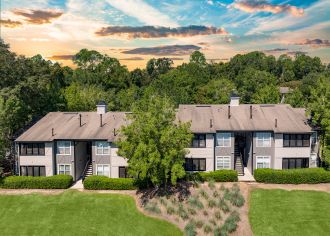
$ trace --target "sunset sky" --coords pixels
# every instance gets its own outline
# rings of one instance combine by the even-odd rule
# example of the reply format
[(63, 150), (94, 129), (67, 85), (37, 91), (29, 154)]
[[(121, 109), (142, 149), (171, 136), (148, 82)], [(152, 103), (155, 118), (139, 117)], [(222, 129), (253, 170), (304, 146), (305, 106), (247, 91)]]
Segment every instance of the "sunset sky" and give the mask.
[(149, 58), (167, 57), (172, 58), (176, 65), (180, 64), (189, 59), (189, 54), (197, 49), (203, 52), (208, 60), (225, 61), (238, 53), (244, 53), (257, 50), (277, 56), (283, 54), (293, 55), (298, 51), (313, 56), (318, 56), (325, 62), (330, 63), (330, 0), (206, 0), (167, 0), (163, 1), (153, 0), (106, 0), (102, 1), (82, 0), (1, 0), (1, 36), (14, 52), (28, 56), (39, 54), (48, 59), (58, 61), (64, 65), (72, 65), (71, 59), (73, 55), (83, 48), (93, 49), (117, 58), (130, 69), (138, 67), (144, 67)]

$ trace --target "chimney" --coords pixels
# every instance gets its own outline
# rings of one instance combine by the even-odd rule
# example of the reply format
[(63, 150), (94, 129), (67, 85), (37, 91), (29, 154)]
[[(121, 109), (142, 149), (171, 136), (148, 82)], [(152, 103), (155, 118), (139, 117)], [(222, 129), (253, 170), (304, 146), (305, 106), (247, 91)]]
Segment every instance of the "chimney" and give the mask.
[(275, 119), (275, 128), (277, 128), (278, 124), (277, 119)]
[(97, 114), (105, 114), (107, 111), (107, 105), (104, 101), (100, 101), (97, 105)]
[(100, 115), (100, 127), (102, 127), (103, 126), (102, 115), (101, 113)]
[(79, 114), (79, 122), (80, 128), (82, 125), (82, 116), (83, 115)]
[(250, 119), (254, 118), (253, 117), (252, 110), (252, 105), (250, 105)]
[(230, 106), (239, 106), (239, 102), (240, 98), (236, 93), (232, 92), (230, 96)]
[(228, 119), (232, 118), (231, 117), (231, 106), (228, 106)]

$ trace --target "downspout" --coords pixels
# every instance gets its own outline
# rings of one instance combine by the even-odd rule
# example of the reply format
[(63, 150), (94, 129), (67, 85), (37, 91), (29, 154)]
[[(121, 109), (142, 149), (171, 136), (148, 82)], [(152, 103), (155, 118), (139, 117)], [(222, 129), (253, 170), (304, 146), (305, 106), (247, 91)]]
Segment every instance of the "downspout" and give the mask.
[(214, 159), (213, 157), (214, 161), (214, 172), (216, 169), (216, 154), (215, 156), (216, 148), (216, 134), (213, 134), (214, 143), (213, 148), (213, 155)]
[(252, 132), (252, 148), (251, 155), (252, 153), (251, 158), (251, 164), (252, 166), (251, 165), (252, 174), (253, 176), (254, 172), (254, 149), (253, 151), (254, 143), (254, 132)]

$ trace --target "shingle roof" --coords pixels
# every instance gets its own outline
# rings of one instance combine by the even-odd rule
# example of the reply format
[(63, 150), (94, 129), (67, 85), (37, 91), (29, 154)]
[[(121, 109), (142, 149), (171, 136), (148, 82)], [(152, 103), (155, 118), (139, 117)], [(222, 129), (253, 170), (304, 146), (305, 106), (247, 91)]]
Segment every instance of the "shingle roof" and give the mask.
[[(15, 140), (19, 142), (28, 141), (52, 141), (56, 139), (65, 139), (88, 140), (102, 140), (115, 141), (118, 137), (118, 131), (122, 125), (127, 124), (126, 115), (128, 113), (122, 112), (108, 112), (102, 115), (102, 127), (100, 127), (100, 115), (95, 112), (81, 112), (77, 113), (73, 112), (50, 112)], [(80, 128), (80, 121), (79, 114), (81, 114), (82, 125)], [(52, 129), (54, 129), (54, 136), (52, 136)], [(116, 131), (116, 136), (114, 133), (114, 128)]]
[[(277, 133), (304, 133), (313, 131), (307, 123), (307, 118), (305, 114), (305, 110), (300, 108), (293, 108), (289, 105), (284, 104), (272, 105), (259, 105), (255, 104), (251, 105), (244, 104), (237, 106), (230, 106), (230, 112), (231, 116), (228, 119), (228, 105), (180, 105), (177, 114), (177, 119), (184, 122), (191, 121), (191, 130), (195, 133), (214, 133), (217, 131), (273, 131)], [(129, 121), (126, 118), (127, 113), (123, 112), (108, 112), (102, 115), (103, 124), (100, 128), (100, 116), (95, 112), (81, 112), (77, 113), (59, 112), (50, 112), (29, 129), (16, 139), (17, 142), (40, 141), (51, 141), (61, 139), (90, 140), (102, 140), (115, 141), (119, 138), (118, 131), (122, 125), (128, 125)], [(82, 121), (82, 125), (80, 128), (79, 115), (81, 113)], [(252, 106), (252, 120), (250, 117), (250, 106)], [(52, 137), (52, 129), (54, 129), (54, 134)], [(274, 126), (277, 119), (277, 127)], [(114, 128), (117, 132), (114, 136)]]
[[(180, 120), (186, 122), (191, 121), (191, 128), (192, 132), (208, 132), (213, 133), (217, 131), (273, 131), (278, 133), (293, 132), (299, 133), (306, 132), (311, 132), (311, 128), (307, 123), (307, 118), (304, 109), (297, 109), (285, 104), (265, 105), (253, 104), (253, 105), (244, 104), (237, 106), (230, 106), (230, 118), (228, 118), (229, 106), (227, 105), (180, 105), (178, 110), (177, 117)], [(252, 105), (252, 118), (250, 118), (250, 111)], [(275, 118), (277, 121), (277, 127), (275, 127)]]

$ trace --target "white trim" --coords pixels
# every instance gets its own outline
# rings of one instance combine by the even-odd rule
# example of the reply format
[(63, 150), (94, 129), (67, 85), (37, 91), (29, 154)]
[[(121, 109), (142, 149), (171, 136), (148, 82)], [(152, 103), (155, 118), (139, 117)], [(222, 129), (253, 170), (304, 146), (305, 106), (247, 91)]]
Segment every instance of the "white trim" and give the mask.
[[(56, 154), (58, 155), (62, 155), (67, 156), (71, 155), (72, 142), (67, 140), (58, 140), (60, 141), (56, 141)], [(69, 150), (70, 152), (68, 153), (64, 153), (66, 152), (62, 153), (59, 153), (59, 147), (58, 143), (59, 143), (62, 142), (68, 142), (70, 143)], [(64, 148), (64, 149), (68, 147), (63, 146), (65, 147), (60, 147), (63, 148)]]
[(103, 173), (104, 171), (104, 166), (108, 166), (109, 170), (109, 175), (99, 175), (101, 176), (105, 176), (110, 177), (111, 176), (111, 172), (110, 174), (111, 170), (110, 165), (108, 164), (96, 164), (95, 176), (96, 175), (98, 175), (98, 166), (102, 166), (103, 168)]
[[(214, 169), (219, 170), (229, 169), (230, 171), (231, 167), (231, 156), (216, 156), (215, 166), (216, 168)], [(218, 168), (217, 161), (218, 163), (218, 158), (228, 158), (229, 160), (229, 167), (227, 168)], [(221, 161), (224, 163), (224, 160)]]
[(72, 175), (72, 167), (71, 166), (73, 165), (69, 164), (59, 164), (57, 166), (57, 173), (59, 176), (60, 172), (59, 174), (60, 170), (60, 166), (64, 165), (62, 166), (64, 166), (64, 173), (65, 171), (65, 166), (69, 166), (70, 168), (70, 174), (68, 175)]
[[(256, 132), (256, 147), (270, 147), (272, 146), (271, 141), (272, 143), (272, 136), (271, 132)], [(263, 137), (261, 138), (263, 139), (258, 138), (258, 134), (269, 134), (269, 140), (269, 145), (264, 145), (265, 144), (263, 143), (263, 145), (259, 145), (258, 144), (259, 141), (263, 142), (265, 142), (263, 141), (268, 140), (268, 138), (266, 139)]]
[[(260, 156), (262, 155), (258, 156), (256, 156), (256, 164), (255, 169), (258, 169), (258, 162), (258, 158), (262, 158), (262, 160), (264, 161), (260, 162), (259, 163), (263, 163), (264, 166), (264, 163), (269, 163), (267, 164), (270, 166), (266, 167), (262, 167), (265, 168), (271, 168), (271, 156), (264, 155)], [(267, 160), (268, 158), (268, 161), (265, 161), (265, 159)]]
[[(216, 141), (215, 139), (216, 143), (216, 147), (231, 147), (232, 145), (231, 146), (232, 133), (230, 132), (217, 132), (216, 135)], [(218, 145), (218, 134), (228, 134), (230, 135), (229, 140), (229, 145), (227, 146), (222, 145)], [(224, 141), (223, 144), (225, 141), (224, 137), (223, 140)]]
[[(95, 155), (99, 156), (110, 155), (110, 143), (106, 141), (95, 141)], [(107, 151), (108, 149), (108, 153), (104, 153), (105, 148), (104, 147), (103, 145), (102, 150), (102, 154), (98, 154), (98, 148), (97, 144), (101, 142), (103, 143), (107, 143), (108, 144)]]

